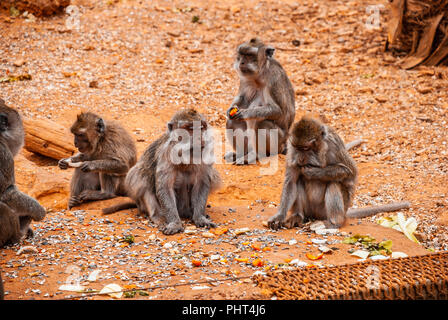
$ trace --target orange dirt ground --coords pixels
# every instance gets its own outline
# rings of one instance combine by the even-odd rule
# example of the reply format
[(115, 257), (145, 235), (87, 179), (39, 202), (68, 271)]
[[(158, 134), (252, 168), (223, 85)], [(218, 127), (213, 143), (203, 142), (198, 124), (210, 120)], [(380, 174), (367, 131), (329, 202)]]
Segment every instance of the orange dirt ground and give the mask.
[[(394, 250), (416, 255), (448, 249), (447, 122), (447, 100), (448, 70), (440, 68), (420, 68), (407, 72), (399, 68), (400, 59), (384, 53), (386, 10), (380, 10), (380, 27), (373, 31), (366, 27), (369, 1), (316, 0), (292, 1), (140, 1), (72, 0), (79, 10), (70, 17), (65, 14), (45, 19), (15, 18), (4, 12), (0, 13), (0, 76), (30, 74), (32, 80), (0, 83), (0, 97), (28, 118), (49, 119), (69, 127), (80, 110), (89, 110), (121, 122), (135, 137), (139, 154), (165, 130), (166, 123), (175, 111), (182, 107), (194, 107), (203, 112), (214, 127), (222, 132), (225, 125), (225, 113), (238, 89), (238, 77), (232, 66), (236, 45), (256, 35), (276, 48), (275, 56), (287, 71), (296, 91), (296, 120), (305, 114), (321, 115), (348, 142), (362, 137), (367, 143), (350, 151), (359, 166), (360, 175), (354, 205), (358, 207), (407, 200), (412, 203), (411, 209), (402, 212), (407, 217), (415, 217), (419, 224), (416, 234), (422, 244), (412, 243), (400, 232), (377, 225), (374, 218), (348, 222), (336, 235), (322, 236), (309, 231), (308, 226), (288, 230), (270, 231), (261, 223), (275, 213), (279, 204), (284, 171), (285, 156), (279, 156), (279, 170), (273, 175), (260, 174), (260, 165), (242, 166), (217, 164), (224, 186), (209, 198), (207, 213), (219, 226), (229, 228), (226, 234), (211, 236), (185, 222), (190, 232), (166, 237), (133, 209), (102, 217), (100, 209), (119, 202), (124, 198), (86, 204), (71, 211), (66, 210), (71, 171), (59, 171), (57, 162), (23, 150), (16, 160), (17, 183), (20, 189), (38, 199), (49, 210), (45, 220), (33, 224), (35, 238), (0, 250), (0, 263), (8, 299), (58, 299), (80, 297), (80, 293), (59, 290), (60, 286), (74, 280), (89, 289), (99, 290), (111, 282), (128, 289), (164, 286), (148, 291), (148, 296), (136, 294), (134, 299), (270, 299), (269, 293), (260, 291), (249, 278), (255, 272), (295, 267), (289, 263), (295, 259), (317, 265), (336, 265), (359, 260), (347, 252), (354, 246), (340, 243), (349, 233), (370, 235), (379, 241), (390, 238)], [(306, 253), (319, 254), (316, 238), (335, 250), (318, 261), (308, 260)], [(16, 255), (24, 245), (33, 245), (39, 253)], [(132, 234), (136, 241), (129, 245), (118, 240)], [(93, 270), (100, 270), (98, 278), (91, 282), (86, 279)], [(235, 229), (249, 227), (249, 233), (235, 235)], [(113, 299), (107, 296), (87, 296), (82, 299)], [(228, 277), (248, 277), (232, 281), (217, 281)], [(258, 257), (264, 265), (251, 265)], [(236, 258), (248, 258), (247, 262), (237, 262)], [(210, 283), (190, 284), (194, 281)]]

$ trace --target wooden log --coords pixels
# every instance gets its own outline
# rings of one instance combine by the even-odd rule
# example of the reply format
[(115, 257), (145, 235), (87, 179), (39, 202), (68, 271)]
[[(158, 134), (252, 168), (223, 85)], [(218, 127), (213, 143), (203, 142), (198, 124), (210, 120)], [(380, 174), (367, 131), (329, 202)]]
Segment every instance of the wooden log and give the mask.
[(58, 160), (72, 156), (77, 151), (72, 142), (74, 140), (66, 128), (54, 122), (46, 120), (38, 120), (24, 119), (25, 139), (25, 149), (32, 152)]

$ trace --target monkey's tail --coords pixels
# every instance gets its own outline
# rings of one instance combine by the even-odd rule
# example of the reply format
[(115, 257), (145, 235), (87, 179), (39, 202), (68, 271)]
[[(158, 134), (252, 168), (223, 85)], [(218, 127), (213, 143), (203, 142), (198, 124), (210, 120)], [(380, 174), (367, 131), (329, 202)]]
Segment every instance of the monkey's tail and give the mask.
[(410, 202), (405, 201), (403, 202), (396, 202), (384, 205), (367, 207), (363, 208), (358, 208), (354, 209), (352, 208), (348, 209), (347, 213), (347, 217), (352, 218), (362, 218), (374, 215), (379, 213), (396, 211), (409, 208), (410, 206)]
[(102, 209), (102, 213), (105, 214), (111, 214), (120, 211), (133, 208), (137, 208), (137, 207), (136, 203), (132, 202), (126, 202)]
[(353, 141), (352, 141), (346, 144), (345, 145), (346, 150), (349, 150), (358, 146), (364, 143), (366, 141), (362, 139), (358, 139)]

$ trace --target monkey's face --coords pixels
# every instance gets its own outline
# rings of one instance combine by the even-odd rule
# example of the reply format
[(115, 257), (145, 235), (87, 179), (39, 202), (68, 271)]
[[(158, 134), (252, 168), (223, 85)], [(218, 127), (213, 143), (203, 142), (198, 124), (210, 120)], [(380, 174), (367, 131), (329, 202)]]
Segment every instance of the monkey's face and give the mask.
[(88, 153), (91, 151), (92, 147), (86, 134), (84, 133), (76, 132), (78, 133), (74, 133), (74, 144), (77, 149), (82, 153)]
[(305, 142), (299, 145), (293, 143), (291, 144), (294, 149), (294, 151), (297, 163), (300, 166), (312, 165), (313, 166), (319, 166), (320, 163), (317, 152), (318, 148), (316, 140), (313, 139), (313, 140)]
[(174, 140), (178, 141), (180, 143), (184, 144), (186, 148), (193, 150), (195, 148), (199, 148), (202, 150), (206, 144), (205, 133), (207, 129), (207, 122), (203, 120), (197, 120), (193, 121), (187, 121), (171, 122), (167, 125), (171, 135), (175, 136)]
[(237, 50), (237, 55), (234, 67), (242, 77), (256, 77), (260, 74), (265, 67), (269, 65), (269, 60), (273, 59), (273, 56), (275, 49), (269, 46), (265, 46), (262, 42), (256, 39), (252, 39), (249, 43), (244, 43), (239, 46)]
[(81, 153), (90, 154), (94, 153), (96, 150), (99, 142), (106, 133), (106, 125), (103, 119), (92, 113), (86, 112), (88, 113), (82, 113), (78, 116), (76, 121), (71, 128), (71, 132), (73, 133), (74, 137), (74, 145)]
[(252, 53), (239, 53), (237, 56), (235, 63), (235, 67), (238, 72), (242, 75), (245, 76), (249, 76), (254, 75), (258, 73), (258, 63), (256, 51), (258, 50), (256, 48), (252, 48), (254, 52)]

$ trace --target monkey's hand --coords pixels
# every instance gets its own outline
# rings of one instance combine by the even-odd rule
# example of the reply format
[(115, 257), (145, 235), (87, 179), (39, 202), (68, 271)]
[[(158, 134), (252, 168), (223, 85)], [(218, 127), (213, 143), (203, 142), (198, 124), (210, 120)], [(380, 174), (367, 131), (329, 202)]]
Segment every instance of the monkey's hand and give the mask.
[(66, 158), (68, 159), (63, 159), (59, 160), (58, 165), (60, 169), (64, 170), (68, 169), (69, 166), (69, 162), (67, 161), (71, 158)]
[(327, 182), (332, 181), (336, 182), (337, 181), (341, 181), (349, 176), (353, 174), (351, 169), (340, 162), (339, 164), (329, 165), (323, 168), (314, 166), (305, 166), (301, 168), (301, 172), (305, 179), (310, 180), (318, 180)]
[(196, 227), (214, 228), (215, 228), (218, 226), (210, 220), (205, 217), (203, 215), (198, 218), (193, 217), (193, 221)]
[(250, 119), (249, 118), (247, 112), (249, 111), (245, 109), (238, 109), (238, 111), (231, 116), (231, 118), (229, 114), (228, 118), (232, 120), (238, 120), (242, 121)]
[(284, 226), (285, 216), (280, 212), (277, 213), (268, 220), (268, 227), (274, 230), (277, 230)]
[(304, 166), (302, 167), (301, 168), (301, 174), (306, 178), (304, 179), (311, 180), (316, 179), (320, 174), (322, 172), (322, 168), (311, 166)]
[(80, 198), (76, 196), (72, 196), (69, 200), (68, 205), (68, 209), (71, 210), (72, 208), (77, 206), (81, 204), (83, 202), (79, 199)]
[(181, 222), (179, 221), (174, 221), (167, 224), (167, 225), (162, 228), (161, 229), (162, 233), (166, 235), (171, 235), (177, 233), (183, 232), (184, 228)]
[(82, 172), (91, 172), (95, 170), (96, 170), (95, 164), (90, 161), (85, 161), (87, 162), (84, 162), (80, 168)]

